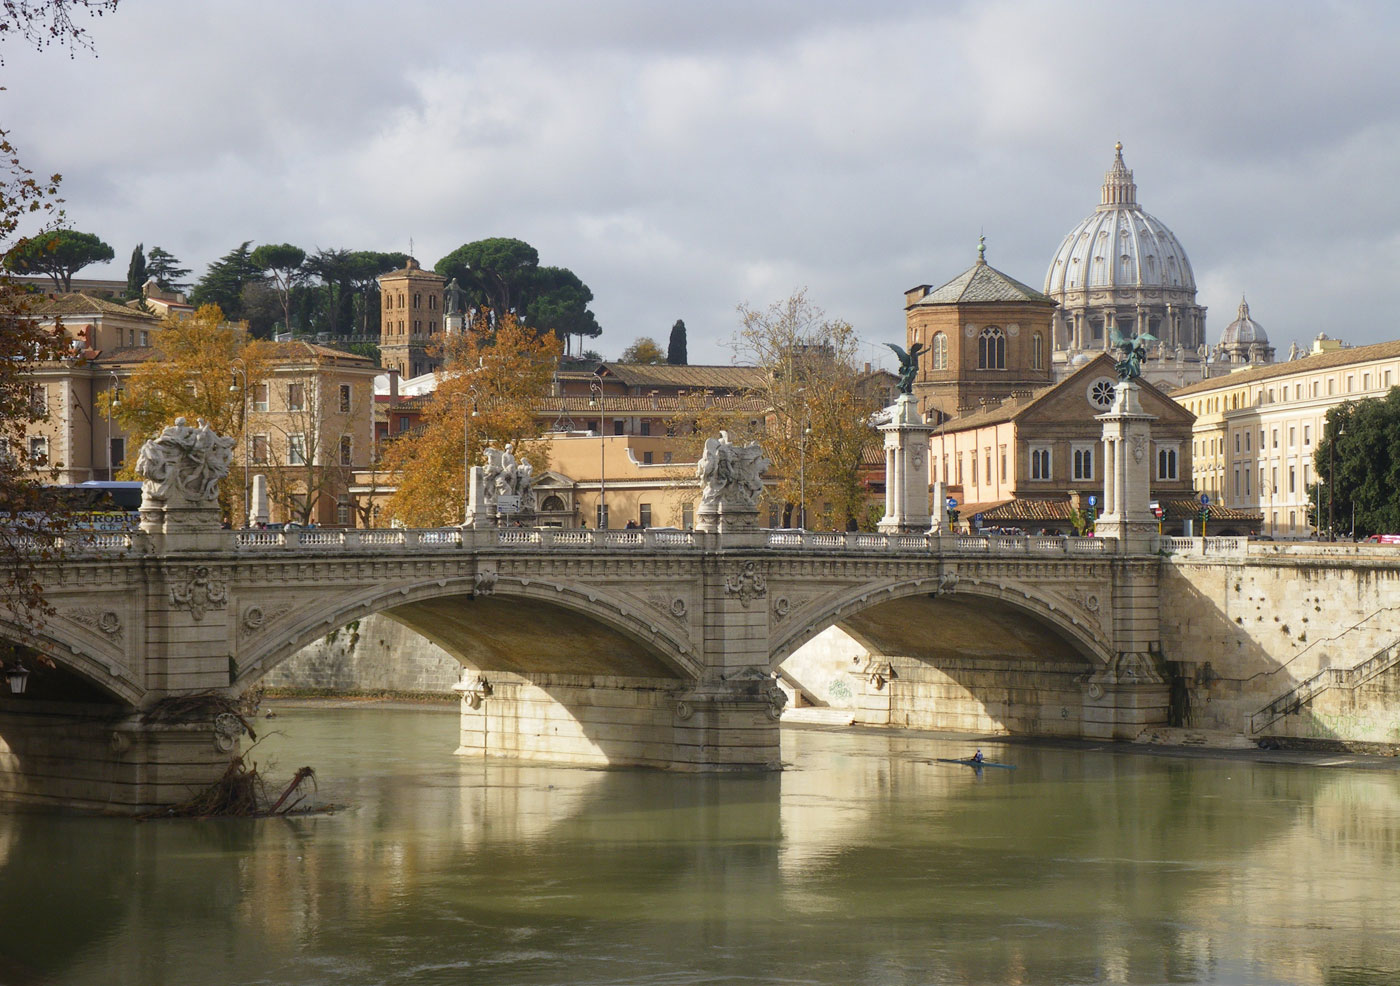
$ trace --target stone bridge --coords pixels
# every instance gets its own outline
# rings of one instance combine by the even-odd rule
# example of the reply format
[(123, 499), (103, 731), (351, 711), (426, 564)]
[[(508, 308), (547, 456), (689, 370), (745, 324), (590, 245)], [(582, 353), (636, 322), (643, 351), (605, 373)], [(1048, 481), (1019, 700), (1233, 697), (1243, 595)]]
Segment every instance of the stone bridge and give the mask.
[(840, 625), (875, 653), (938, 662), (967, 647), (1054, 673), (1053, 693), (1021, 697), (1030, 732), (1043, 713), (1048, 732), (1104, 739), (1130, 738), (1167, 720), (1168, 690), (1159, 663), (1158, 554), (1122, 552), (1114, 539), (803, 533), (783, 531), (700, 532), (453, 528), (437, 530), (212, 531), (83, 535), (43, 569), (53, 613), (39, 632), (0, 620), (0, 636), (43, 652), (55, 667), (36, 661), (26, 695), (0, 697), (0, 791), (15, 796), (127, 811), (173, 802), (217, 777), (238, 749), (243, 726), (227, 704), (308, 643), (381, 613), (435, 641), (464, 664), (460, 753), (707, 770), (778, 766), (781, 703), (773, 672), (794, 650), (829, 626)]

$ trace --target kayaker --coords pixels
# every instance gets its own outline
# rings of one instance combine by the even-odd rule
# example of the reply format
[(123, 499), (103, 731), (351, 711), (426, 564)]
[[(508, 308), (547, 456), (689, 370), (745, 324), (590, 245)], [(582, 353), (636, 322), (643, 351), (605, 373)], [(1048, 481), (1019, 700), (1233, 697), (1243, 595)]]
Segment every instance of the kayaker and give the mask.
[(984, 756), (982, 751), (978, 749), (971, 759), (975, 763), (980, 763), (984, 762)]

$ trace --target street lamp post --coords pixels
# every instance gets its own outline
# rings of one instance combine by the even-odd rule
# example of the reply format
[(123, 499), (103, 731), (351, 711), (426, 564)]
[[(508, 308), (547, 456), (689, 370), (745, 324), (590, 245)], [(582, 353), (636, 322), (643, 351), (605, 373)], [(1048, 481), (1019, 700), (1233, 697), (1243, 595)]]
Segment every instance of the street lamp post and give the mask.
[[(243, 449), (245, 480), (244, 485), (243, 520), (242, 527), (250, 526), (252, 517), (251, 506), (250, 462), (249, 437), (247, 427), (248, 401), (248, 380), (246, 363), (240, 357), (235, 357), (232, 362), (232, 373), (237, 377), (241, 377), (241, 399), (239, 418)], [(229, 389), (230, 393), (239, 393), (239, 383), (231, 383)]]
[(113, 408), (119, 404), (119, 381), (116, 372), (109, 372), (112, 394), (107, 404), (106, 412), (107, 422), (106, 443), (107, 479), (110, 483), (114, 478), (114, 465), (112, 452), (113, 434), (113, 423), (112, 414)]
[(805, 447), (807, 439), (811, 432), (810, 421), (806, 408), (804, 407), (803, 423), (799, 438), (800, 463), (799, 468), (799, 529), (806, 530), (805, 505)]
[(597, 528), (603, 530), (608, 528), (608, 515), (606, 501), (605, 455), (606, 444), (604, 406), (604, 393), (601, 380), (595, 378), (590, 384), (590, 408), (597, 407), (599, 416), (600, 460), (600, 496), (597, 521)]
[(465, 393), (463, 434), (464, 438), (464, 523), (470, 521), (471, 472), (472, 464), (470, 453), (470, 431), (472, 418), (477, 417), (477, 391), (474, 385), (469, 384)]
[(1335, 541), (1335, 497), (1336, 493), (1335, 478), (1335, 459), (1336, 445), (1344, 432), (1344, 425), (1339, 421), (1336, 429), (1329, 444), (1329, 480), (1328, 484), (1329, 500), (1329, 514), (1328, 519), (1329, 541)]

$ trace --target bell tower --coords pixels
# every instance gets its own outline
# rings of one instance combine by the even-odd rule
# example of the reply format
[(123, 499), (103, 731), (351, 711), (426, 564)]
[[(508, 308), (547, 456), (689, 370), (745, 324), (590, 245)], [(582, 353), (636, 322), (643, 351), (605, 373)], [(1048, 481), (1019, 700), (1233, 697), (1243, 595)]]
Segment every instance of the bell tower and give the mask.
[(435, 351), (442, 340), (444, 325), (443, 301), (445, 278), (433, 272), (423, 270), (415, 259), (410, 258), (404, 268), (380, 276), (381, 308), (380, 348), (381, 364), (384, 368), (397, 370), (401, 378), (408, 379), (433, 371), (442, 365), (441, 353)]

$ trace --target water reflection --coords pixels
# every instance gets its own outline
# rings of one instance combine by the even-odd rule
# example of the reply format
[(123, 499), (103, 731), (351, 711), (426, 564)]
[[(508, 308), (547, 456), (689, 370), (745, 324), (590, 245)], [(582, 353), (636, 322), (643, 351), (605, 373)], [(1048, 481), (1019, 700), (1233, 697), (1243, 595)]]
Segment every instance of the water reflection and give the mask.
[(989, 757), (1017, 762), (1019, 770), (983, 772), (930, 760), (967, 754), (963, 744), (919, 735), (786, 732), (783, 774), (699, 777), (638, 770), (606, 771), (453, 758), (456, 716), (433, 711), (290, 709), (256, 756), (285, 775), (304, 762), (317, 766), (321, 798), (352, 807), (335, 815), (254, 822), (158, 822), (0, 815), (0, 983), (697, 983), (721, 980), (820, 983), (1367, 983), (1400, 970), (1400, 942), (1389, 907), (1400, 888), (1400, 776), (1390, 770), (1341, 770), (1024, 746), (984, 747)]

